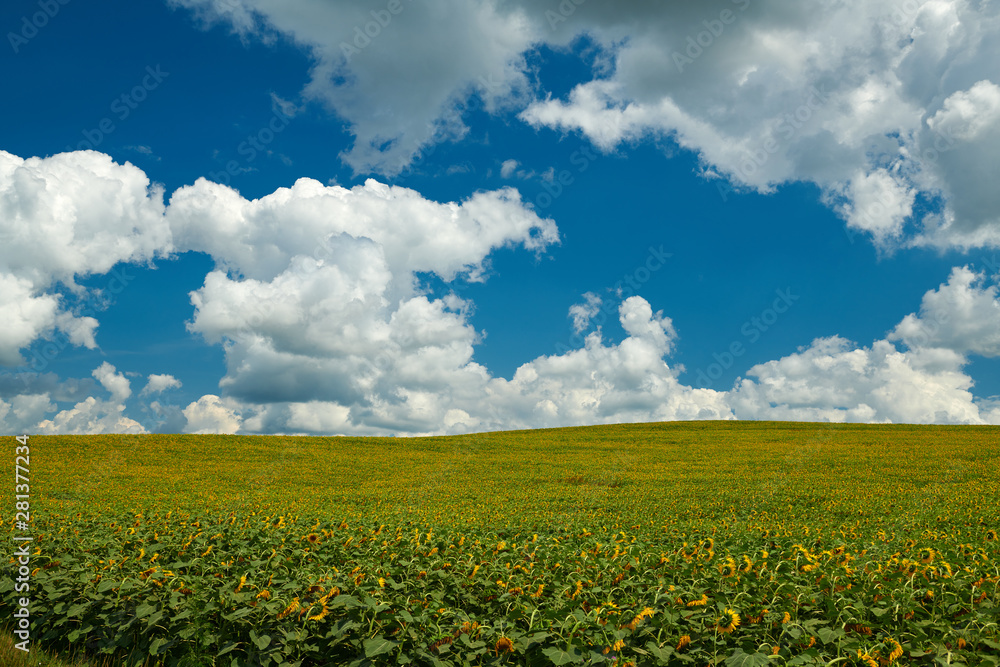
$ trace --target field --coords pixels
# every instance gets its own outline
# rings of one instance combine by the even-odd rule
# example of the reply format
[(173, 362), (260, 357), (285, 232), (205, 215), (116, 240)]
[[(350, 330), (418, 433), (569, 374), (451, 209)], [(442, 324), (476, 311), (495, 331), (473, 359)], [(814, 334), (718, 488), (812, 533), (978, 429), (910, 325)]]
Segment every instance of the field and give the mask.
[[(1000, 665), (1000, 428), (746, 422), (697, 422), (589, 427), (415, 439), (192, 436), (31, 437), (31, 642), (52, 652), (71, 648), (121, 664), (208, 665), (600, 664), (611, 665)], [(8, 629), (19, 593), (13, 591), (18, 564), (11, 557), (0, 585), (0, 617)], [(13, 537), (13, 482), (3, 487), (3, 530)]]

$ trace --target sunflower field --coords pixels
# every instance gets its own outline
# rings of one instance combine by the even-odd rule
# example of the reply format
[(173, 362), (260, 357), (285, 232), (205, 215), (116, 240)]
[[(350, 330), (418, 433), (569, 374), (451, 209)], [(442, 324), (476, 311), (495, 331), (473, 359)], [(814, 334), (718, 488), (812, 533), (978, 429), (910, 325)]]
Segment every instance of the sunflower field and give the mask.
[[(39, 646), (109, 656), (121, 665), (309, 666), (314, 665), (841, 665), (1000, 665), (1000, 428), (745, 422), (694, 422), (602, 426), (425, 438), (329, 438), (180, 435), (32, 437), (31, 639)], [(16, 558), (5, 558), (0, 590), (0, 617), (8, 628), (19, 596), (14, 589)], [(4, 485), (1, 528), (13, 536), (14, 485)]]

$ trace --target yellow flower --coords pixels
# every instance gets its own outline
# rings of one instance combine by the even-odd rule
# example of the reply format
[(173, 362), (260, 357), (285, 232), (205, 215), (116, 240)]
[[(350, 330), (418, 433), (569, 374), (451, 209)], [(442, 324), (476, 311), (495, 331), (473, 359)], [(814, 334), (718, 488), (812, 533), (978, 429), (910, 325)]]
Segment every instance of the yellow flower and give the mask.
[(790, 614), (789, 612), (785, 612), (782, 619), (781, 624), (786, 624), (790, 622), (791, 618)]
[(721, 633), (732, 633), (740, 624), (740, 616), (732, 610), (727, 608), (721, 616), (716, 620), (716, 630)]
[(507, 637), (501, 636), (497, 641), (494, 648), (495, 652), (499, 655), (501, 653), (513, 653), (515, 649), (511, 640)]
[(240, 578), (239, 584), (235, 590), (235, 593), (239, 593), (245, 585), (246, 583), (246, 575), (242, 575)]
[(325, 618), (329, 614), (329, 610), (326, 604), (323, 602), (321, 611), (319, 613), (312, 616), (308, 617), (308, 620), (313, 621), (319, 621)]
[(255, 596), (255, 599), (262, 599), (260, 598), (266, 599), (264, 600), (270, 599), (271, 595), (269, 591), (267, 590), (263, 590)]
[(379, 577), (378, 579), (378, 583), (381, 589), (385, 587), (386, 580), (383, 577)]
[(736, 574), (737, 569), (735, 561), (730, 556), (723, 563), (719, 564), (718, 569), (721, 575), (725, 578), (731, 577)]
[(676, 646), (676, 651), (681, 651), (690, 644), (691, 640), (690, 635), (682, 635), (679, 640)]
[(279, 613), (277, 618), (280, 620), (284, 618), (290, 614), (295, 612), (300, 609), (299, 597), (295, 597), (292, 601), (283, 611)]
[(686, 606), (690, 607), (699, 606), (703, 606), (707, 604), (708, 598), (707, 594), (703, 594), (701, 598), (697, 600), (693, 600), (688, 602)]
[(624, 646), (625, 644), (623, 640), (619, 639), (613, 644), (612, 649), (612, 650), (616, 651), (620, 651)]

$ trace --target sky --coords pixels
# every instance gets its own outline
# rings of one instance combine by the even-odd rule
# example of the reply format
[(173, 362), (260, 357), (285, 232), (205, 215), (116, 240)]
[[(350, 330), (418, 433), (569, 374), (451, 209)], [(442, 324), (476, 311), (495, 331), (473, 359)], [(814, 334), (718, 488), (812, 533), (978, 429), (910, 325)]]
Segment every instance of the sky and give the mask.
[(595, 0), (170, 0), (150, 1), (12, 0), (0, 6), (0, 66), (6, 91), (0, 121), (0, 432), (36, 434), (142, 432), (414, 435), (666, 420), (731, 419), (893, 423), (1000, 424), (1000, 3), (984, 0), (742, 0), (602, 2)]

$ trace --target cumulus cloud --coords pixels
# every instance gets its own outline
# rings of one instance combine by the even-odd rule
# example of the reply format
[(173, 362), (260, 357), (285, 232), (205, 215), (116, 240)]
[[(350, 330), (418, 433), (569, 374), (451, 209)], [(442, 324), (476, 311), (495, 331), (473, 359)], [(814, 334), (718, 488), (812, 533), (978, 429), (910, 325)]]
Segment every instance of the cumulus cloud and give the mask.
[[(145, 433), (146, 429), (138, 422), (124, 415), (126, 407), (125, 402), (131, 395), (130, 381), (112, 365), (105, 362), (91, 373), (106, 391), (111, 394), (110, 400), (102, 400), (90, 395), (72, 408), (60, 411), (52, 418), (39, 421), (32, 431), (44, 434), (91, 434), (114, 433)], [(35, 396), (35, 405), (40, 409), (44, 406), (44, 412), (54, 412), (59, 408), (49, 402), (48, 395)]]
[[(225, 344), (227, 372), (220, 385), (229, 397), (253, 405), (293, 405), (279, 414), (267, 407), (256, 416), (261, 428), (277, 419), (293, 424), (344, 424), (353, 429), (377, 428), (426, 432), (438, 428), (442, 415), (425, 406), (435, 395), (465, 392), (470, 399), (489, 374), (471, 359), (479, 334), (467, 321), (470, 304), (451, 293), (435, 299), (420, 290), (418, 273), (434, 273), (447, 283), (461, 276), (470, 281), (483, 281), (488, 273), (487, 257), (494, 249), (515, 244), (538, 253), (559, 240), (555, 224), (536, 215), (522, 203), (516, 189), (481, 192), (460, 203), (439, 204), (405, 188), (385, 186), (372, 180), (350, 190), (303, 179), (251, 203), (227, 187), (201, 180), (174, 193), (167, 212), (178, 247), (210, 252), (219, 266), (191, 296), (196, 311), (189, 328), (210, 342)], [(320, 405), (330, 414), (315, 415), (308, 405)]]
[(572, 326), (575, 333), (579, 333), (589, 327), (591, 319), (600, 312), (603, 301), (600, 296), (591, 292), (583, 293), (584, 302), (572, 305), (569, 309), (569, 315), (572, 319)]
[[(613, 73), (575, 86), (566, 99), (539, 99), (520, 114), (532, 126), (580, 132), (605, 151), (648, 137), (666, 136), (700, 156), (706, 175), (764, 193), (789, 181), (812, 181), (853, 229), (869, 233), (879, 245), (907, 244), (975, 246), (1000, 244), (1000, 219), (989, 164), (1000, 146), (999, 98), (994, 65), (999, 54), (1000, 15), (992, 5), (958, 0), (796, 3), (791, 1), (766, 4), (720, 0), (658, 11), (663, 17), (629, 24), (627, 17), (608, 18), (584, 5), (569, 20), (614, 50)], [(915, 219), (914, 200), (919, 195), (944, 202), (924, 219)], [(612, 39), (624, 29), (630, 36), (619, 48)]]
[(935, 290), (927, 292), (922, 299), (919, 313), (907, 315), (888, 336), (888, 340), (900, 340), (912, 349), (932, 347), (949, 349), (960, 355), (974, 354), (985, 357), (1000, 357), (1000, 302), (997, 298), (998, 290), (996, 285), (987, 284), (985, 273), (974, 273), (969, 267), (956, 267), (952, 271), (947, 282)]
[[(430, 302), (410, 303), (404, 321), (414, 337), (391, 356), (376, 358), (362, 392), (353, 405), (343, 400), (308, 400), (251, 404), (243, 403), (242, 431), (371, 434), (391, 432), (419, 434), (675, 419), (733, 418), (720, 392), (682, 386), (664, 360), (677, 336), (670, 321), (640, 297), (630, 297), (619, 306), (619, 317), (628, 336), (618, 344), (604, 342), (598, 332), (588, 335), (584, 348), (557, 355), (540, 357), (519, 367), (512, 379), (496, 378), (471, 359), (473, 330), (456, 315), (450, 333), (458, 337), (451, 346), (430, 343), (442, 340), (441, 315)], [(276, 371), (277, 363), (265, 370)]]
[[(1000, 148), (1000, 94), (995, 67), (1000, 58), (1000, 14), (994, 4), (964, 0), (871, 0), (757, 3), (746, 0), (714, 0), (696, 3), (620, 3), (612, 9), (602, 3), (564, 3), (554, 6), (518, 0), (432, 0), (394, 5), (396, 12), (341, 3), (273, 2), (266, 0), (173, 0), (207, 20), (227, 23), (246, 40), (284, 34), (310, 52), (314, 65), (303, 97), (322, 101), (349, 123), (357, 142), (343, 158), (358, 171), (372, 170), (391, 175), (405, 168), (424, 146), (463, 135), (462, 106), (469, 97), (481, 96), (490, 110), (514, 109), (531, 125), (581, 133), (605, 151), (650, 138), (668, 137), (699, 156), (706, 176), (719, 179), (720, 186), (770, 192), (783, 183), (805, 181), (818, 185), (825, 199), (853, 230), (867, 234), (884, 247), (910, 244), (966, 247), (1000, 245), (999, 191), (992, 185), (993, 158)], [(583, 35), (599, 49), (592, 80), (580, 81), (563, 100), (535, 87), (525, 54), (542, 44), (561, 50)], [(941, 203), (926, 213), (913, 206), (918, 197)]]
[(967, 360), (950, 350), (924, 349), (903, 353), (885, 339), (877, 341), (869, 347), (859, 347), (840, 337), (834, 336), (816, 340), (808, 347), (794, 354), (753, 367), (747, 373), (751, 378), (741, 379), (729, 394), (729, 401), (737, 418), (846, 422), (956, 423), (985, 423), (971, 393), (972, 379), (961, 371)]
[[(559, 240), (555, 222), (538, 217), (513, 189), (477, 193), (462, 202), (434, 203), (414, 191), (370, 181), (348, 190), (306, 179), (251, 202), (232, 189), (201, 179), (176, 191), (165, 208), (141, 171), (87, 152), (42, 161), (5, 158), (18, 169), (1, 182), (10, 196), (0, 202), (27, 234), (27, 220), (61, 221), (63, 233), (80, 241), (57, 256), (38, 255), (47, 272), (30, 267), (3, 246), (1, 282), (22, 308), (2, 310), (14, 325), (0, 340), (14, 353), (50, 327), (83, 345), (91, 339), (97, 323), (65, 312), (52, 284), (109, 270), (114, 263), (88, 254), (98, 234), (74, 197), (90, 202), (84, 183), (108, 190), (104, 224), (121, 230), (121, 242), (110, 251), (120, 261), (147, 261), (168, 252), (207, 251), (217, 264), (191, 296), (193, 315), (189, 329), (224, 349), (227, 369), (218, 394), (207, 395), (183, 408), (157, 402), (145, 407), (160, 426), (191, 432), (430, 433), (653, 420), (755, 418), (971, 423), (998, 421), (1000, 408), (971, 394), (972, 382), (963, 370), (971, 355), (1000, 356), (998, 288), (983, 275), (959, 266), (883, 339), (862, 347), (834, 335), (817, 340), (793, 354), (753, 367), (728, 393), (689, 387), (677, 380), (682, 368), (667, 364), (679, 338), (670, 319), (636, 295), (617, 305), (625, 339), (605, 342), (599, 329), (587, 335), (581, 348), (528, 361), (509, 379), (494, 376), (473, 357), (482, 334), (469, 322), (473, 304), (453, 294), (434, 295), (422, 287), (421, 274), (435, 274), (443, 281), (487, 279), (491, 252), (509, 245), (540, 253)], [(91, 374), (109, 398), (96, 398), (81, 381), (60, 383), (46, 376), (22, 374), (19, 381), (0, 378), (0, 423), (6, 429), (45, 433), (142, 432), (146, 428), (124, 414), (132, 392), (128, 378), (108, 362)], [(590, 293), (568, 310), (575, 329), (582, 332), (605, 304)], [(181, 385), (172, 375), (151, 375), (140, 395), (149, 396)], [(896, 171), (866, 177), (865, 187), (884, 192)], [(45, 191), (47, 170), (57, 172), (64, 189)], [(131, 221), (126, 231), (115, 214)]]
[(166, 390), (181, 387), (182, 383), (173, 376), (168, 374), (151, 374), (148, 378), (148, 382), (141, 392), (142, 397), (161, 393)]
[[(751, 368), (729, 393), (728, 400), (738, 418), (884, 422), (977, 424), (1000, 423), (1000, 414), (993, 403), (977, 399), (971, 391), (974, 381), (963, 371), (971, 356), (1000, 357), (1000, 305), (995, 284), (988, 284), (985, 274), (975, 273), (967, 267), (954, 267), (946, 283), (924, 294), (919, 311), (905, 316), (884, 340), (877, 340), (869, 347), (860, 347), (838, 336), (817, 339), (796, 353)], [(897, 341), (905, 345), (903, 352), (895, 347)]]
[(182, 412), (187, 421), (185, 432), (197, 434), (230, 434), (235, 433), (240, 429), (241, 421), (238, 408), (234, 407), (232, 401), (227, 401), (214, 395), (206, 395), (186, 407)]
[(302, 92), (305, 98), (322, 103), (349, 123), (356, 143), (342, 158), (358, 172), (376, 171), (391, 176), (400, 173), (425, 145), (462, 136), (467, 130), (455, 106), (473, 93), (480, 95), (490, 110), (525, 95), (528, 88), (524, 53), (531, 45), (538, 30), (521, 11), (501, 7), (502, 3), (454, 1), (380, 3), (378, 7), (353, 3), (276, 3), (265, 0), (172, 0), (172, 4), (193, 10), (205, 22), (224, 21), (245, 39), (283, 34), (307, 50), (313, 60), (309, 83)]
[(145, 262), (171, 252), (171, 232), (163, 216), (163, 189), (151, 183), (143, 172), (130, 164), (117, 165), (109, 156), (92, 151), (65, 153), (46, 158), (22, 158), (0, 150), (0, 314), (5, 324), (0, 336), (0, 364), (12, 366), (24, 363), (19, 351), (39, 337), (61, 337), (69, 344), (95, 349), (96, 318), (72, 314), (58, 290), (60, 286), (78, 294), (83, 291), (76, 283), (77, 278), (108, 273), (118, 262)]

